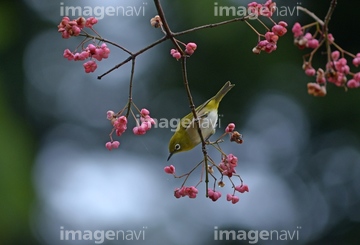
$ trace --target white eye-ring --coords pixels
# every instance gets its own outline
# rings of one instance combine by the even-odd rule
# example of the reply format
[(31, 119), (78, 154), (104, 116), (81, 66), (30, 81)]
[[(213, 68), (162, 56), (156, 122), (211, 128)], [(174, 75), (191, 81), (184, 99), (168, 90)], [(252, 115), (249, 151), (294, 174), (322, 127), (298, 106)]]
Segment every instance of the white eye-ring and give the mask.
[(176, 152), (177, 151), (180, 150), (181, 147), (180, 144), (176, 144), (175, 147)]

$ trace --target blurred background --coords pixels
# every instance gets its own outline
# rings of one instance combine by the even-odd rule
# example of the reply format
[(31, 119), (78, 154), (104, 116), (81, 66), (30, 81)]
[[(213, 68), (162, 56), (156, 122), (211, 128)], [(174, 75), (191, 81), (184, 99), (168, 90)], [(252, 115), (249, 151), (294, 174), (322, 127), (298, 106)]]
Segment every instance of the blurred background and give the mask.
[[(304, 6), (323, 18), (326, 14), (330, 1), (277, 1), (277, 5), (288, 7), (287, 16), (274, 16), (275, 21), (285, 20), (289, 23), (288, 33), (278, 41), (278, 50), (271, 54), (254, 55), (251, 51), (257, 42), (257, 37), (245, 23), (237, 23), (191, 33), (178, 38), (185, 43), (192, 41), (197, 43), (198, 49), (188, 61), (188, 75), (195, 102), (198, 105), (214, 95), (228, 79), (237, 85), (224, 99), (220, 107), (220, 134), (229, 122), (234, 122), (245, 140), (242, 145), (222, 143), (223, 150), (239, 157), (238, 171), (250, 189), (250, 193), (240, 194), (240, 203), (233, 205), (225, 200), (226, 194), (232, 192), (229, 182), (221, 191), (223, 196), (217, 203), (205, 198), (205, 184), (200, 184), (198, 198), (173, 198), (173, 190), (181, 185), (182, 181), (164, 173), (163, 168), (170, 164), (175, 165), (178, 174), (185, 173), (201, 160), (202, 155), (200, 147), (192, 151), (173, 156), (170, 162), (166, 162), (168, 141), (173, 133), (170, 129), (160, 128), (152, 129), (142, 136), (134, 136), (131, 131), (136, 122), (129, 120), (128, 130), (120, 139), (120, 149), (109, 152), (104, 146), (111, 128), (106, 116), (106, 110), (119, 111), (127, 101), (127, 92), (131, 66), (127, 64), (98, 81), (97, 76), (124, 60), (128, 55), (109, 45), (111, 53), (109, 58), (98, 63), (98, 68), (93, 74), (85, 74), (81, 62), (68, 61), (62, 57), (64, 49), (74, 50), (82, 38), (62, 39), (57, 30), (62, 6), (119, 6), (143, 8), (140, 15), (111, 17), (107, 15), (94, 27), (103, 37), (120, 44), (134, 52), (162, 37), (160, 30), (151, 28), (149, 21), (156, 13), (153, 2), (148, 0), (68, 1), (0, 1), (0, 51), (1, 55), (0, 78), (0, 244), (95, 244), (95, 241), (61, 241), (62, 230), (127, 230), (142, 231), (145, 239), (136, 241), (116, 241), (104, 240), (104, 244), (249, 244), (249, 241), (214, 241), (214, 230), (285, 230), (299, 234), (299, 239), (294, 241), (258, 241), (258, 244), (358, 244), (360, 239), (360, 135), (359, 90), (346, 91), (329, 84), (327, 96), (321, 99), (307, 95), (306, 83), (314, 81), (301, 70), (303, 50), (298, 50), (293, 44), (291, 28), (296, 21), (306, 24), (313, 20), (301, 13), (291, 13), (296, 5)], [(136, 59), (133, 100), (139, 108), (148, 108), (154, 118), (180, 118), (189, 111), (186, 94), (183, 88), (180, 66), (169, 54), (172, 44), (166, 41)], [(229, 19), (229, 17), (214, 16), (214, 2), (182, 0), (162, 3), (172, 31), (177, 31)], [(355, 10), (360, 7), (360, 2), (339, 1), (329, 26), (336, 42), (349, 52), (360, 52), (359, 39), (360, 27)], [(249, 1), (219, 1), (217, 6), (245, 6)], [(324, 67), (325, 55), (318, 53), (313, 67)], [(196, 173), (188, 179), (187, 185), (196, 185), (200, 173)], [(221, 157), (211, 148), (208, 153), (218, 162)], [(255, 27), (262, 28), (253, 20)]]

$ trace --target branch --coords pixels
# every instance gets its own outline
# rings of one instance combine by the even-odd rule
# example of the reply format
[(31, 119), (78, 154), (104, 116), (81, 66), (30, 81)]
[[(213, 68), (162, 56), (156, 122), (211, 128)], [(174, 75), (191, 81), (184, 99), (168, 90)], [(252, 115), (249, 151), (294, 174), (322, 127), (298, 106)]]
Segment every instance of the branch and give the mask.
[(322, 26), (324, 26), (324, 22), (320, 19), (312, 12), (305, 8), (301, 6), (297, 6), (297, 9), (302, 11), (307, 14), (311, 17)]

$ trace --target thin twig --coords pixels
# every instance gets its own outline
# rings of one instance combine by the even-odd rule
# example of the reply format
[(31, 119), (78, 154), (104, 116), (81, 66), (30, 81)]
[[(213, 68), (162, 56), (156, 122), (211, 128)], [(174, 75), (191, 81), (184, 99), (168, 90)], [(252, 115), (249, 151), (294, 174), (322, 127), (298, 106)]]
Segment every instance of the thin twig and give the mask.
[(331, 54), (331, 49), (330, 44), (331, 46), (331, 42), (329, 39), (328, 29), (328, 25), (335, 8), (337, 4), (337, 0), (332, 0), (328, 11), (326, 16), (325, 19), (323, 27), (323, 31), (326, 42), (326, 46), (327, 56), (328, 62), (330, 63), (332, 59)]
[(302, 11), (304, 12), (314, 19), (322, 26), (324, 26), (324, 22), (320, 19), (312, 12), (305, 8), (301, 6), (297, 6), (297, 9)]
[(196, 111), (195, 107), (191, 93), (189, 86), (187, 75), (186, 57), (184, 55), (181, 59), (182, 69), (183, 80), (186, 92), (188, 97), (189, 105), (193, 115), (194, 119), (195, 126), (197, 129), (202, 145), (202, 150), (204, 157), (204, 161), (205, 173), (206, 193), (206, 197), (208, 197), (208, 181), (209, 183), (208, 177), (207, 160), (207, 156), (206, 143), (201, 131), (200, 124)]
[(132, 94), (133, 80), (134, 76), (135, 62), (135, 56), (134, 58), (133, 56), (132, 61), (131, 75), (130, 77), (129, 90), (128, 105), (127, 114), (126, 112), (126, 117), (128, 117), (130, 110), (131, 112), (132, 98)]
[(240, 21), (243, 21), (249, 18), (247, 15), (246, 17), (236, 18), (229, 20), (216, 23), (211, 24), (207, 24), (202, 26), (195, 27), (190, 29), (178, 32), (173, 33), (173, 37), (183, 35), (192, 32), (197, 31), (203, 29), (212, 28), (227, 24)]
[(174, 38), (174, 36), (169, 27), (167, 21), (165, 17), (165, 14), (160, 3), (160, 0), (154, 0), (154, 3), (156, 8), (158, 12), (158, 14), (160, 18), (163, 25), (163, 29), (166, 33), (167, 37), (169, 37), (171, 41), (172, 41), (175, 46), (177, 50), (183, 54), (183, 51), (178, 44)]

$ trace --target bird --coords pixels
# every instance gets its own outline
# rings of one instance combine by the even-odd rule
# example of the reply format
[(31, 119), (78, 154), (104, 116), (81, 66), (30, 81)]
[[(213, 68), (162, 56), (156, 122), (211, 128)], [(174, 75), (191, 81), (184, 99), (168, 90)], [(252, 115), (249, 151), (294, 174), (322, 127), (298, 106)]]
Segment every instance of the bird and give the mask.
[[(192, 111), (180, 120), (178, 124), (175, 132), (171, 138), (168, 145), (169, 151), (169, 155), (167, 161), (169, 161), (173, 154), (191, 150), (201, 142)], [(222, 99), (235, 85), (228, 81), (223, 86), (217, 93), (217, 94), (199, 106), (195, 109), (196, 113), (204, 140), (206, 140), (215, 133), (216, 124), (218, 119), (218, 108), (220, 103)]]

